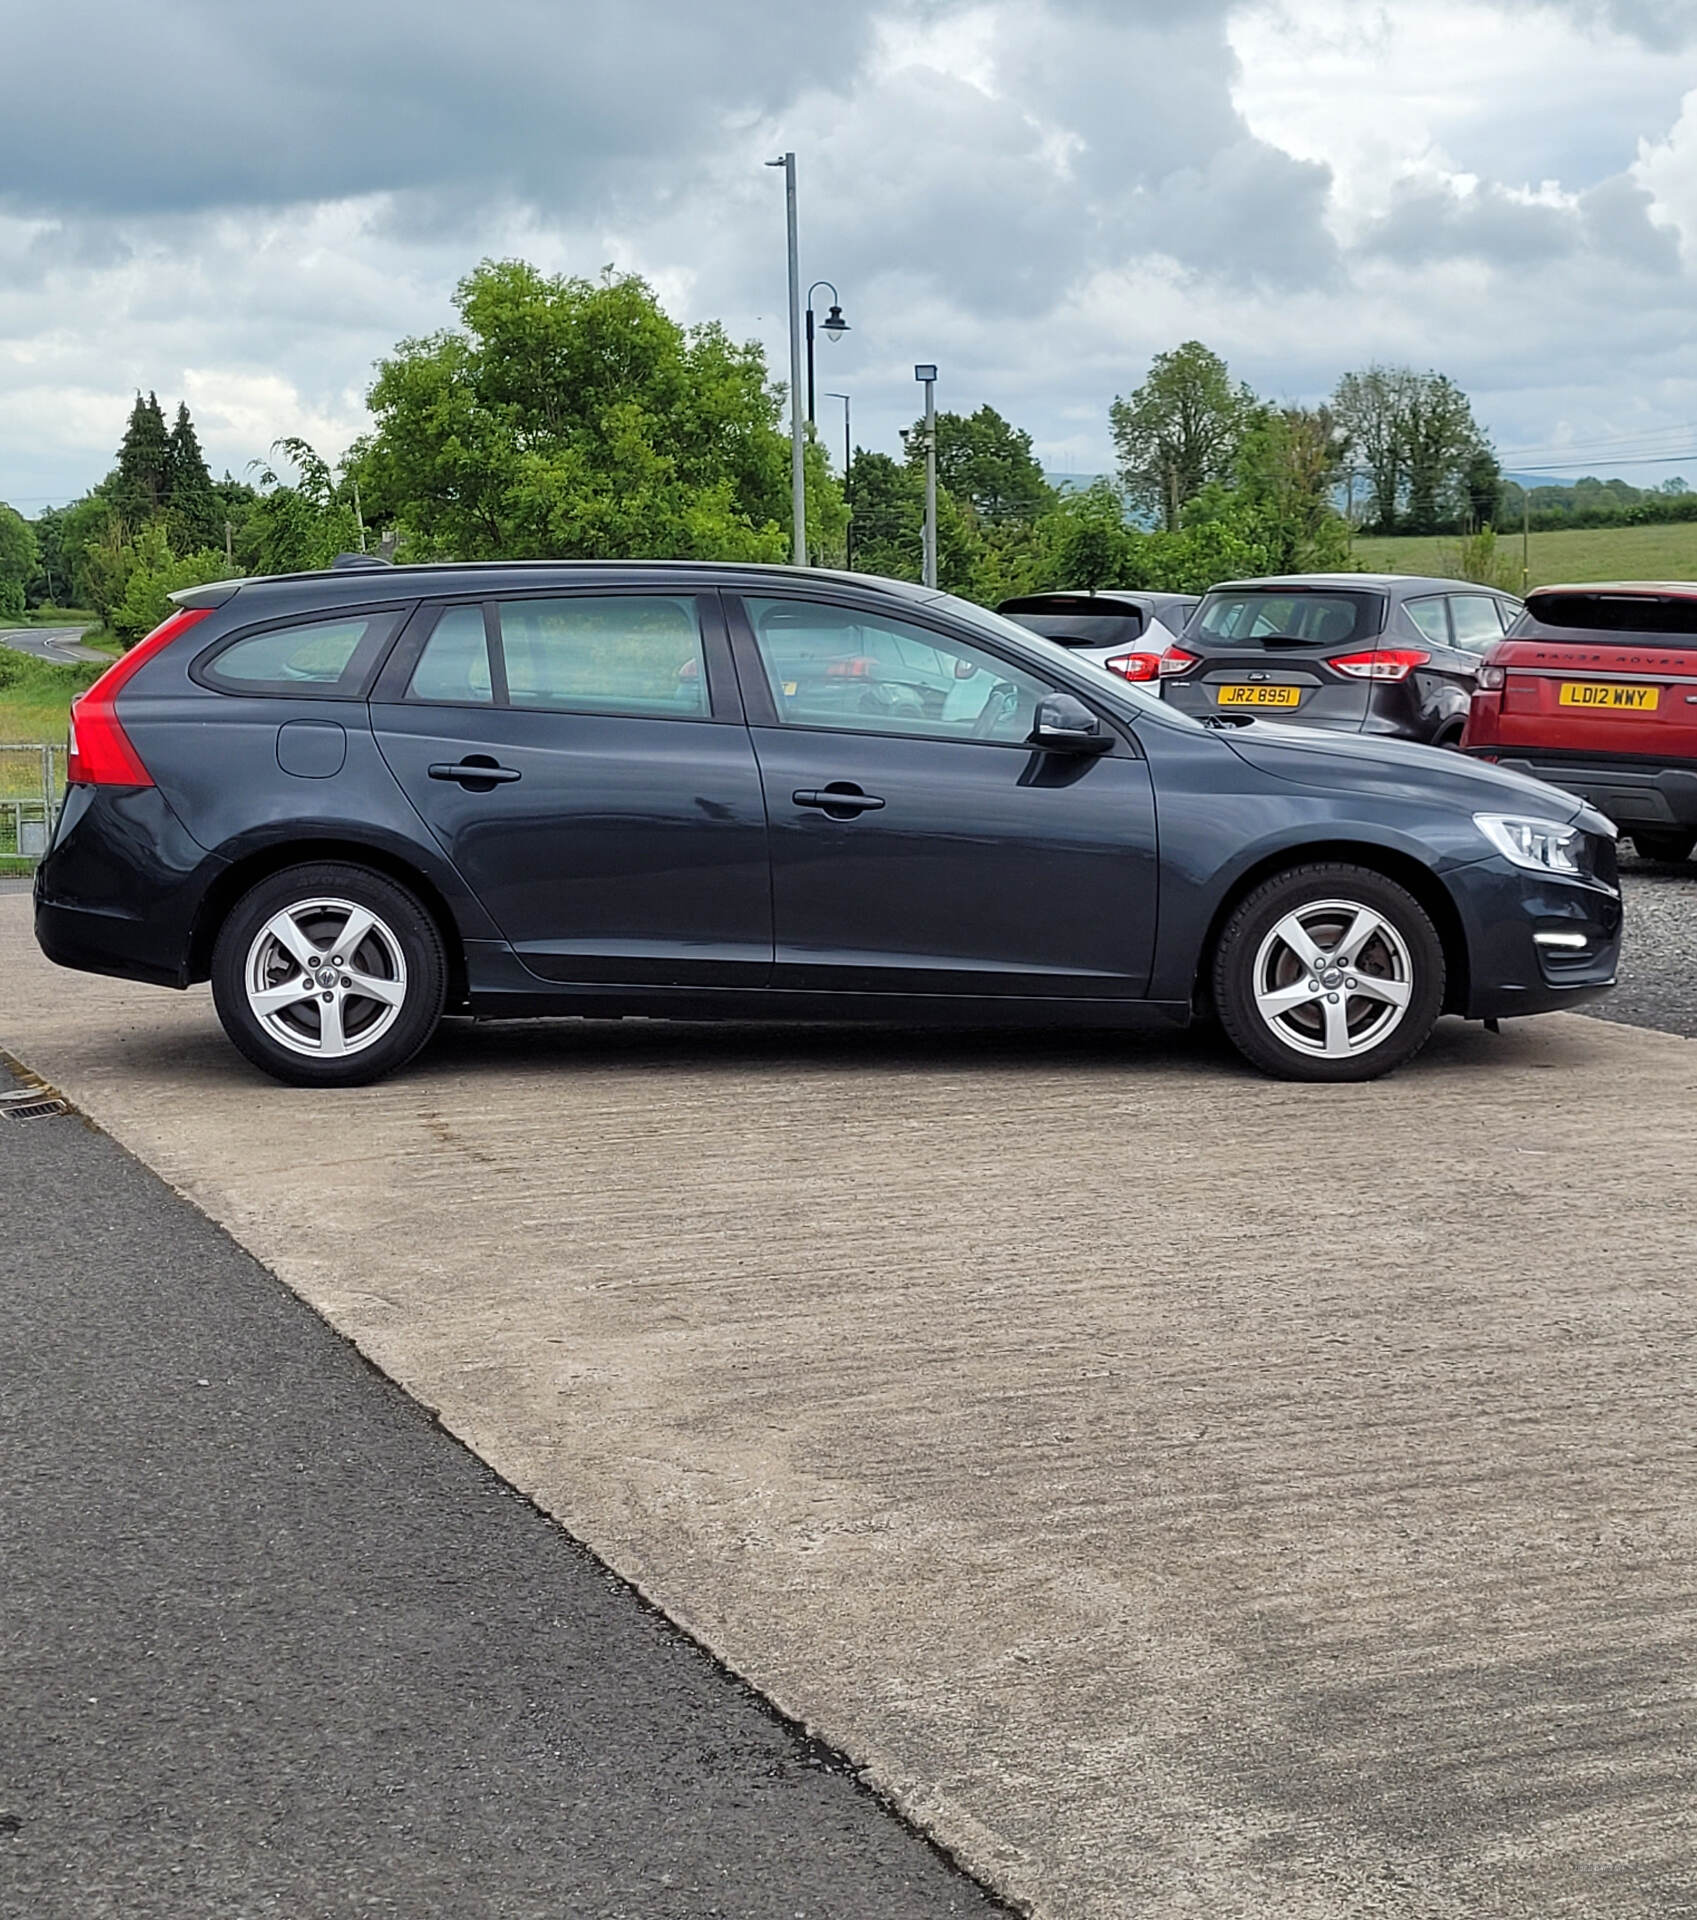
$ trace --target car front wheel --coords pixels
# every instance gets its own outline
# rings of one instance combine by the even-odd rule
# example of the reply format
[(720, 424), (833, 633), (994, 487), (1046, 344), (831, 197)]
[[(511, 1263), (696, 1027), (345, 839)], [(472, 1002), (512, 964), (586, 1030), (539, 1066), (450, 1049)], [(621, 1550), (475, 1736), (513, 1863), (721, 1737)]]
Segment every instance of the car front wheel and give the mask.
[(1358, 1081), (1376, 1077), (1406, 1062), (1425, 1044), (1443, 1006), (1446, 976), (1443, 946), (1426, 912), (1406, 889), (1372, 869), (1328, 861), (1286, 870), (1260, 885), (1233, 910), (1216, 949), (1212, 982), (1216, 1007), (1228, 1036), (1250, 1063), (1280, 1078), (1314, 1081)]
[(291, 867), (260, 881), (235, 906), (220, 931), (212, 955), (211, 982), (217, 1012), (229, 1038), (249, 1060), (279, 1080), (298, 1085), (347, 1086), (368, 1083), (401, 1066), (427, 1042), (438, 1023), (446, 996), (446, 965), (441, 938), (433, 919), (412, 894), (387, 876), (350, 864), (327, 862)]

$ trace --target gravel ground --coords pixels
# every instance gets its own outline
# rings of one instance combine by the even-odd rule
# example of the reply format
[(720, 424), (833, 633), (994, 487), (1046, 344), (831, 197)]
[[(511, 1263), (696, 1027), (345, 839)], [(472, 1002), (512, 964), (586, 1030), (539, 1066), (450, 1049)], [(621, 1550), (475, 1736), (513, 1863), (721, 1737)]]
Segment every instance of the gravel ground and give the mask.
[(1621, 861), (1626, 913), (1626, 935), (1616, 991), (1582, 1010), (1597, 1017), (1697, 1038), (1697, 945), (1692, 936), (1697, 926), (1697, 861), (1674, 866), (1645, 862), (1626, 850)]

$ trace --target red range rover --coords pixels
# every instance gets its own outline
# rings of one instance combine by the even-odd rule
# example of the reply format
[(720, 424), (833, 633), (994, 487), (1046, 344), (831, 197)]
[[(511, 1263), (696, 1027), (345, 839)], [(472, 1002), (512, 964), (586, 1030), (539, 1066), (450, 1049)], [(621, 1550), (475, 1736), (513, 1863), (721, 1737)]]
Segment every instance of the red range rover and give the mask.
[(1539, 588), (1529, 594), (1523, 611), (1484, 657), (1462, 744), (1465, 751), (1580, 794), (1630, 836), (1641, 855), (1657, 860), (1685, 860), (1697, 844), (1697, 583), (1628, 582)]

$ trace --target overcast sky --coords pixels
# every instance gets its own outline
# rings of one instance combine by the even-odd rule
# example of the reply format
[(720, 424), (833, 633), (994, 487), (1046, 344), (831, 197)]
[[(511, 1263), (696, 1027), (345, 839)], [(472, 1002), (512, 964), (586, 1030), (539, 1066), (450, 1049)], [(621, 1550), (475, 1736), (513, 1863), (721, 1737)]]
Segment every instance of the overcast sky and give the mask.
[(994, 405), (1032, 433), (1048, 468), (1091, 473), (1111, 466), (1107, 404), (1139, 383), (1153, 354), (1196, 336), (1266, 395), (1311, 401), (1371, 359), (1441, 368), (1464, 385), (1510, 469), (1565, 465), (1650, 481), (1697, 465), (1697, 0), (826, 0), (264, 0), (0, 0), (9, 81), (0, 126), (0, 495), (28, 513), (81, 492), (107, 470), (136, 387), (189, 402), (213, 466), (241, 471), (283, 433), (337, 454), (361, 427), (372, 362), (398, 339), (448, 323), (453, 283), (482, 257), (520, 255), (556, 271), (641, 271), (682, 319), (720, 318), (786, 370), (782, 176), (761, 164), (787, 147), (798, 153), (804, 276), (835, 280), (853, 331), (820, 349), (820, 387), (853, 393), (857, 442), (890, 449), (917, 405), (913, 363), (940, 363), (940, 406)]

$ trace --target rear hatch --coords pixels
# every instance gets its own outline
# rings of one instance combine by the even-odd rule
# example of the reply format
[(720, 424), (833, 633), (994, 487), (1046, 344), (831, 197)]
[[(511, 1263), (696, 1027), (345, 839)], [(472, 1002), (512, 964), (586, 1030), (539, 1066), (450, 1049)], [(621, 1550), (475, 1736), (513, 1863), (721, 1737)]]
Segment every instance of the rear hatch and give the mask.
[(1371, 681), (1361, 670), (1361, 660), (1378, 646), (1387, 604), (1383, 594), (1358, 588), (1277, 585), (1217, 588), (1206, 596), (1161, 670), (1164, 699), (1191, 714), (1237, 710), (1280, 720), (1349, 730), (1361, 728), (1367, 712)]
[(1506, 638), (1491, 651), (1476, 725), (1470, 721), (1469, 744), (1492, 733), (1499, 751), (1654, 764), (1697, 761), (1697, 588), (1624, 587), (1601, 589), (1569, 588), (1534, 592)]

